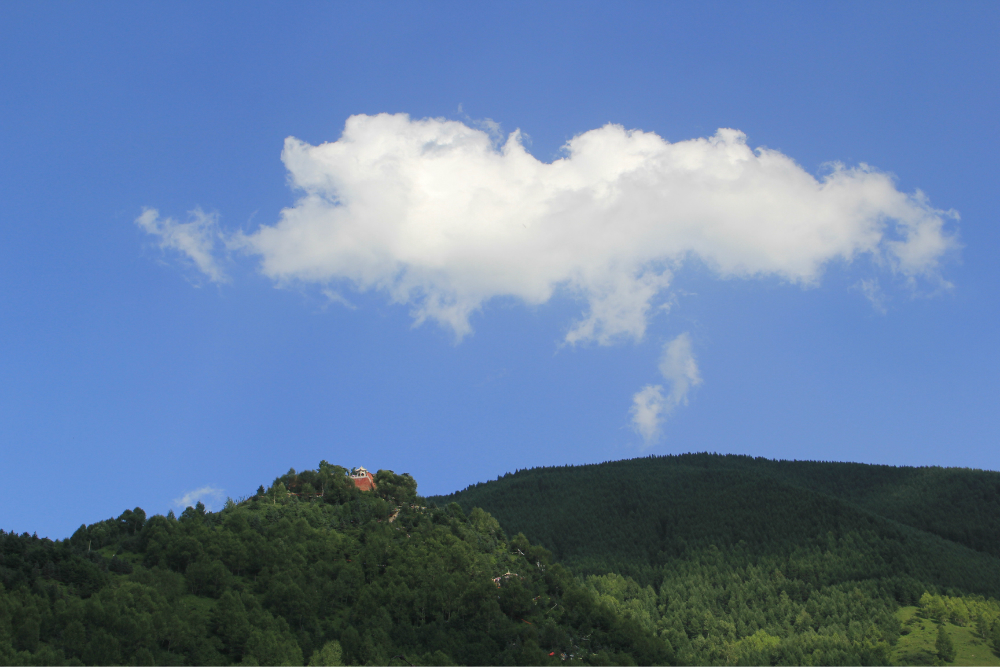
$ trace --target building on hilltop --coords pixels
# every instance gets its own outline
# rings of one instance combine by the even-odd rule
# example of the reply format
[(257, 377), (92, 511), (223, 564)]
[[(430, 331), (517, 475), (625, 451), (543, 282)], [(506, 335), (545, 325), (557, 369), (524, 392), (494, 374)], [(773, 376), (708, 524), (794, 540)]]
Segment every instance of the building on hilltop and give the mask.
[(374, 491), (377, 487), (372, 474), (363, 467), (357, 467), (351, 471), (350, 476), (356, 487), (363, 491)]

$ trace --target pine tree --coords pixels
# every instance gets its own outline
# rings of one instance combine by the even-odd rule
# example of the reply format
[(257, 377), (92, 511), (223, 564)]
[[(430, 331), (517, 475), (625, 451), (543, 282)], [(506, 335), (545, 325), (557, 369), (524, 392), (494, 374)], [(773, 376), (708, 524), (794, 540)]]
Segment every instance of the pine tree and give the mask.
[(945, 629), (944, 624), (938, 625), (938, 634), (935, 646), (940, 659), (946, 662), (951, 662), (955, 659), (956, 653), (953, 642)]

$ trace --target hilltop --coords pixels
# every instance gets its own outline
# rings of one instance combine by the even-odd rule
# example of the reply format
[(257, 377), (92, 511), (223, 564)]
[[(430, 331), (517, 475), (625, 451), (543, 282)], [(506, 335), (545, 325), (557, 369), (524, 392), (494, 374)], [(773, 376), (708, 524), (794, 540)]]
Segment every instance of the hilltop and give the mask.
[(610, 604), (522, 536), (508, 539), (495, 520), (483, 511), (430, 507), (416, 495), (416, 480), (385, 470), (348, 476), (346, 469), (322, 462), (317, 470), (287, 473), (243, 502), (229, 501), (221, 512), (208, 512), (200, 503), (179, 515), (147, 517), (142, 509), (127, 510), (118, 517), (80, 528), (70, 539), (57, 541), (0, 533), (0, 663), (49, 665), (312, 664), (563, 664), (669, 664), (674, 656), (669, 644)]

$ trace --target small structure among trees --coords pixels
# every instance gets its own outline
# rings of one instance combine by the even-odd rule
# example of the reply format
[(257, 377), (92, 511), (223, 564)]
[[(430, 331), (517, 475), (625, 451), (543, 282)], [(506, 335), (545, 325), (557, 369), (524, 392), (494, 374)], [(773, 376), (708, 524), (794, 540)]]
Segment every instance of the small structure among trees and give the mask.
[(373, 491), (377, 489), (374, 476), (363, 467), (357, 467), (352, 470), (349, 476), (354, 483), (356, 487), (362, 491)]

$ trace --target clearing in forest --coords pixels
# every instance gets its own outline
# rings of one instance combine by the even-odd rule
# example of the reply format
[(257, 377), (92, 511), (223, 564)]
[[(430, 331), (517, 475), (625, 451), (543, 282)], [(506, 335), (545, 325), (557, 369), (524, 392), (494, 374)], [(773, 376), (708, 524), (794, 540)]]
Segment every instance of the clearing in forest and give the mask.
[(897, 615), (903, 626), (903, 633), (889, 660), (892, 665), (930, 665), (941, 664), (961, 666), (969, 665), (1000, 666), (1000, 658), (994, 652), (987, 642), (976, 636), (973, 629), (946, 622), (945, 629), (954, 644), (956, 656), (953, 661), (942, 663), (938, 661), (936, 646), (938, 624), (933, 620), (916, 615), (919, 608), (915, 606), (907, 606), (899, 609)]

